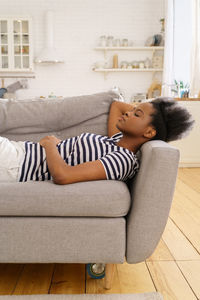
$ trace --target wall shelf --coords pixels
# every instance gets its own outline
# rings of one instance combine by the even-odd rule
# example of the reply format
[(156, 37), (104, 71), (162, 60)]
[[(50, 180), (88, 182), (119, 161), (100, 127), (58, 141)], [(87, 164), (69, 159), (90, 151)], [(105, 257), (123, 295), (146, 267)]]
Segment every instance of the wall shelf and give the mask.
[(117, 69), (113, 68), (108, 69), (102, 68), (94, 68), (93, 71), (98, 72), (161, 72), (163, 71), (162, 67), (161, 69), (149, 68), (144, 69), (146, 68), (131, 69), (117, 68), (115, 68)]
[(154, 46), (150, 47), (145, 46), (141, 47), (96, 47), (93, 49), (98, 50), (105, 51), (110, 50), (108, 51), (114, 50), (112, 51), (119, 50), (137, 50), (141, 51), (144, 50), (151, 51), (160, 50), (164, 50), (164, 47), (162, 46)]
[(2, 79), (9, 78), (35, 78), (35, 73), (30, 71), (29, 72), (27, 71), (28, 72), (22, 71), (1, 71), (0, 69), (0, 78), (4, 78)]
[[(164, 51), (164, 46), (140, 46), (130, 47), (126, 47), (122, 46), (124, 47), (95, 47), (94, 50), (99, 51), (103, 51), (104, 53), (104, 61), (106, 62), (108, 59), (108, 51), (151, 51), (153, 57), (156, 51)], [(137, 68), (126, 68), (128, 69), (122, 68), (96, 68), (94, 66), (92, 70), (96, 72), (104, 72), (104, 79), (106, 79), (108, 73), (111, 72), (152, 72), (154, 77), (154, 74), (157, 72), (162, 72), (163, 70), (163, 68), (156, 68), (158, 69), (152, 68), (141, 68), (143, 69)]]
[(137, 72), (135, 73), (140, 72), (153, 72), (153, 76), (155, 73), (156, 72), (161, 72), (163, 71), (162, 67), (161, 69), (155, 69), (151, 68), (147, 69), (148, 68), (144, 69), (132, 69), (116, 68), (117, 69), (113, 68), (108, 69), (102, 68), (93, 68), (93, 71), (98, 72), (104, 72), (104, 79), (106, 79), (109, 72)]

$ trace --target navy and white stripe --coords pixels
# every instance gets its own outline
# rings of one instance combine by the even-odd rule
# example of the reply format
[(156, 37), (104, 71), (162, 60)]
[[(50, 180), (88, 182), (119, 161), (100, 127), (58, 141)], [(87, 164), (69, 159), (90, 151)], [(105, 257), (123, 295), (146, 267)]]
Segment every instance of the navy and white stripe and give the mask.
[[(21, 182), (32, 180), (36, 181), (53, 180), (53, 179), (49, 171), (46, 160), (46, 153), (44, 147), (43, 147), (38, 143), (31, 142), (26, 140), (25, 145), (25, 158), (22, 165), (21, 172), (19, 179), (20, 183)], [(58, 150), (60, 154), (63, 158), (66, 158), (65, 160), (67, 163), (67, 157), (68, 157), (73, 150), (74, 145), (78, 137), (72, 137), (72, 138), (62, 141), (57, 145)]]
[[(139, 168), (139, 162), (137, 157), (134, 153), (127, 149), (116, 145), (116, 144), (123, 136), (122, 131), (110, 137), (91, 133), (83, 133), (79, 136), (74, 137), (61, 141), (57, 146), (59, 153), (66, 163), (72, 166), (90, 161), (99, 160), (103, 164), (106, 174), (107, 179), (120, 180), (125, 181), (129, 178), (133, 177)], [(47, 166), (45, 149), (38, 143), (27, 141), (25, 144), (26, 152), (24, 161), (22, 166), (20, 180), (18, 181), (24, 181), (33, 180), (38, 181), (51, 180), (53, 179), (49, 171)]]

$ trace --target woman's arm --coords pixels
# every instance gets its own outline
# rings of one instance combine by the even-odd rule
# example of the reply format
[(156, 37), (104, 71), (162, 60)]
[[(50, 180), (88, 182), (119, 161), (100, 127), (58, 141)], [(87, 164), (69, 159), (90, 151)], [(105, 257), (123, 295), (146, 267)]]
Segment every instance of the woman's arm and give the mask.
[(87, 162), (73, 166), (68, 165), (62, 158), (59, 153), (55, 145), (50, 144), (45, 146), (46, 157), (48, 168), (55, 184), (58, 184), (63, 185), (78, 182), (96, 180), (101, 180), (106, 179), (106, 174), (104, 168), (102, 164), (99, 160)]
[(57, 145), (62, 141), (53, 135), (50, 136), (46, 136), (42, 138), (39, 142), (41, 146), (45, 149), (47, 165), (54, 182), (56, 183), (60, 178), (63, 172), (63, 171), (71, 167), (65, 163), (65, 162), (60, 155), (59, 150), (58, 152)]
[(127, 103), (118, 101), (113, 101), (111, 104), (109, 113), (108, 122), (108, 136), (110, 137), (118, 132), (120, 132), (119, 131), (116, 126), (116, 124), (118, 120), (119, 117), (127, 111), (131, 111), (136, 104), (137, 103), (131, 104)]
[(106, 175), (105, 170), (102, 164), (99, 160), (87, 162), (73, 166), (68, 165), (62, 158), (59, 153), (57, 147), (56, 147), (60, 140), (53, 136), (46, 136), (40, 140), (40, 145), (45, 148), (47, 165), (50, 173), (53, 178), (53, 182), (57, 184), (68, 184), (78, 182), (96, 180), (101, 180), (106, 179)]
[(62, 174), (66, 172), (70, 169), (70, 166), (64, 161), (60, 155), (56, 146), (50, 143), (44, 146), (46, 154), (46, 159), (48, 168), (50, 173), (53, 178), (54, 183), (58, 183), (62, 178)]

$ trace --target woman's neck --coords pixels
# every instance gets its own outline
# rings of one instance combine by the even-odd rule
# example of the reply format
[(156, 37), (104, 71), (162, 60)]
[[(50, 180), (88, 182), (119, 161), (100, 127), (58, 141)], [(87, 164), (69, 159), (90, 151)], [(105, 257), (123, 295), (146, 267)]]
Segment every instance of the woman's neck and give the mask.
[(135, 154), (139, 149), (141, 145), (140, 141), (139, 143), (135, 138), (135, 140), (131, 137), (123, 136), (120, 140), (120, 141), (116, 143), (116, 145), (127, 149), (131, 151)]

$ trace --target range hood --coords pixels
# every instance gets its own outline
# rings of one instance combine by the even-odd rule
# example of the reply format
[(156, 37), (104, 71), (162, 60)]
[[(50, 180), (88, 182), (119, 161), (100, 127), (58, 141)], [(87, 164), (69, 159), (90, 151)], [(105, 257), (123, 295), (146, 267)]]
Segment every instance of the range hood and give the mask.
[(56, 49), (54, 46), (54, 37), (53, 18), (54, 18), (53, 11), (50, 11), (50, 10), (46, 12), (45, 19), (45, 46), (41, 52), (35, 60), (35, 63), (49, 64), (56, 63), (63, 63), (64, 61), (57, 53)]

